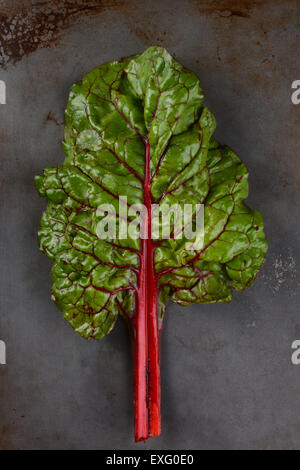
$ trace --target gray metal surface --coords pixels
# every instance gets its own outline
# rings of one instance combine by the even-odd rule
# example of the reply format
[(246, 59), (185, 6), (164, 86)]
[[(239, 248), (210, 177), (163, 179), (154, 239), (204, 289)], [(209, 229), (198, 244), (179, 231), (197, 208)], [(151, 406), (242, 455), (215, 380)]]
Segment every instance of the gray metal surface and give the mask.
[[(0, 78), (7, 84), (7, 105), (0, 105), (0, 261), (0, 338), (7, 343), (7, 366), (0, 365), (0, 449), (242, 449), (300, 449), (300, 368), (291, 364), (291, 342), (300, 338), (299, 214), (300, 166), (299, 162), (300, 106), (293, 105), (290, 98), (292, 80), (300, 79), (299, 46), (300, 5), (298, 1), (202, 1), (190, 0), (112, 1), (54, 1), (40, 2), (1, 0), (0, 5), (1, 67)], [(232, 303), (182, 308), (174, 304), (168, 306), (162, 344), (163, 435), (137, 446), (133, 441), (132, 371), (127, 331), (121, 320), (108, 338), (100, 342), (87, 342), (74, 333), (50, 299), (50, 261), (37, 250), (36, 233), (44, 204), (35, 191), (32, 178), (45, 167), (62, 162), (63, 115), (70, 86), (94, 67), (104, 62), (141, 51), (153, 44), (163, 45), (181, 62), (199, 75), (209, 108), (215, 113), (218, 124), (216, 135), (221, 142), (230, 145), (244, 161), (250, 170), (250, 204), (264, 214), (269, 246), (267, 261), (255, 284), (246, 292), (236, 293)]]

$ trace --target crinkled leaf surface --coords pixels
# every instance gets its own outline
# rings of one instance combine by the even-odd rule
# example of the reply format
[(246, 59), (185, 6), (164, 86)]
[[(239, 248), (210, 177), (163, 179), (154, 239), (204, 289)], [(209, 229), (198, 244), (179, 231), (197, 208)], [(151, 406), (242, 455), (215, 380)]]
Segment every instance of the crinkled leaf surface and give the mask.
[(161, 240), (155, 245), (154, 264), (158, 289), (158, 316), (162, 317), (169, 298), (182, 305), (230, 301), (233, 289), (242, 290), (251, 285), (264, 261), (267, 245), (263, 230), (263, 219), (259, 212), (252, 210), (242, 201), (248, 196), (247, 168), (228, 147), (220, 145), (212, 138), (215, 122), (212, 113), (202, 105), (203, 95), (197, 77), (173, 59), (162, 47), (150, 47), (145, 53), (102, 65), (91, 72), (79, 83), (73, 86), (67, 107), (64, 149), (66, 157), (62, 165), (45, 169), (43, 176), (37, 176), (35, 182), (40, 195), (46, 198), (48, 205), (42, 217), (39, 233), (40, 249), (55, 261), (52, 272), (53, 290), (52, 297), (64, 314), (65, 318), (80, 335), (100, 339), (111, 331), (119, 314), (130, 318), (135, 315), (137, 300), (137, 284), (140, 273), (140, 239), (100, 240), (96, 233), (98, 206), (104, 203), (113, 204), (119, 218), (119, 196), (127, 196), (127, 206), (143, 203), (145, 195), (146, 145), (150, 148), (150, 172), (149, 189), (153, 204), (196, 203), (205, 205), (205, 232), (204, 245), (201, 250), (187, 251), (179, 240)]

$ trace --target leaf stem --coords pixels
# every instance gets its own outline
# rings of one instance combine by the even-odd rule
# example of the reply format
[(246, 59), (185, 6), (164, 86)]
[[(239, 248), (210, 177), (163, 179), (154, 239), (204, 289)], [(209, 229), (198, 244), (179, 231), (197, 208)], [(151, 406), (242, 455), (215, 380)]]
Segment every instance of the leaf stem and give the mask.
[(160, 332), (158, 327), (157, 310), (157, 281), (154, 269), (154, 246), (151, 236), (151, 201), (150, 178), (150, 147), (147, 141), (146, 146), (146, 166), (144, 186), (144, 204), (147, 210), (144, 215), (142, 227), (140, 266), (138, 280), (137, 305), (137, 314), (131, 321), (133, 328), (132, 334), (134, 363), (134, 386), (135, 398), (134, 402), (135, 414), (135, 441), (144, 441), (150, 437), (159, 435), (161, 431), (161, 411), (160, 364), (160, 351), (159, 340)]

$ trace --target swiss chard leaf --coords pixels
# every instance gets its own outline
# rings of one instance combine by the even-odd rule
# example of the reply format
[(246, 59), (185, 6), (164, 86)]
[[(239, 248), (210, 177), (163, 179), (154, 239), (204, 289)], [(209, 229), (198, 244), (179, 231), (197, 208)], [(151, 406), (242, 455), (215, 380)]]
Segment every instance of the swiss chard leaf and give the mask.
[[(100, 66), (86, 75), (82, 81), (72, 87), (65, 115), (65, 139), (63, 145), (66, 157), (62, 165), (45, 169), (43, 176), (37, 176), (35, 182), (40, 195), (47, 199), (48, 206), (42, 217), (39, 233), (40, 249), (54, 260), (52, 275), (53, 286), (52, 297), (72, 327), (83, 337), (101, 339), (111, 331), (119, 314), (127, 320), (133, 330), (137, 360), (135, 364), (136, 384), (136, 439), (140, 440), (160, 433), (159, 354), (157, 340), (160, 333), (164, 311), (169, 298), (182, 305), (230, 301), (233, 289), (242, 290), (251, 285), (264, 261), (267, 245), (263, 230), (263, 219), (259, 212), (251, 210), (243, 201), (248, 196), (247, 168), (228, 147), (219, 145), (212, 137), (215, 126), (214, 115), (202, 105), (203, 95), (196, 75), (182, 66), (161, 47), (150, 47), (144, 53)], [(142, 204), (204, 204), (204, 243), (200, 250), (186, 245), (175, 238), (154, 241), (128, 238), (118, 239), (112, 237), (105, 240), (97, 237), (98, 206), (109, 203), (114, 209), (116, 222), (121, 223), (119, 197), (125, 197), (125, 207)], [(141, 392), (144, 373), (150, 360), (150, 379)], [(143, 392), (146, 396), (146, 408), (142, 409)]]

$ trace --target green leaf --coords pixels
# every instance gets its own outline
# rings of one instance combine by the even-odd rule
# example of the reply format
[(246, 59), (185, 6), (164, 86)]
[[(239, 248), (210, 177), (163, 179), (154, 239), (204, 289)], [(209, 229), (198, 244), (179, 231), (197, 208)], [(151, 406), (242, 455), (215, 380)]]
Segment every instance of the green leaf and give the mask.
[[(181, 239), (160, 239), (154, 243), (154, 269), (157, 282), (156, 291), (148, 294), (156, 296), (157, 316), (162, 319), (169, 298), (182, 305), (197, 303), (230, 302), (233, 289), (241, 290), (250, 286), (264, 262), (267, 245), (263, 230), (263, 220), (261, 215), (247, 207), (243, 201), (248, 197), (247, 169), (238, 157), (227, 147), (218, 144), (212, 137), (216, 124), (213, 114), (203, 106), (203, 94), (196, 75), (182, 66), (161, 47), (151, 47), (142, 54), (105, 64), (88, 73), (71, 91), (65, 115), (66, 126), (63, 146), (66, 156), (64, 164), (54, 167), (46, 168), (43, 175), (36, 177), (35, 182), (39, 194), (47, 199), (48, 206), (42, 217), (39, 237), (40, 249), (55, 261), (52, 271), (53, 292), (52, 297), (68, 322), (83, 337), (100, 339), (111, 331), (119, 314), (125, 318), (134, 318), (137, 309), (141, 271), (141, 240), (129, 238), (100, 240), (97, 235), (98, 207), (102, 204), (111, 204), (115, 211), (114, 219), (119, 227), (122, 222), (118, 197), (126, 196), (125, 207), (142, 204), (148, 190), (154, 204), (204, 204), (204, 246), (200, 249), (187, 248)], [(146, 177), (146, 145), (150, 148), (149, 182)]]

